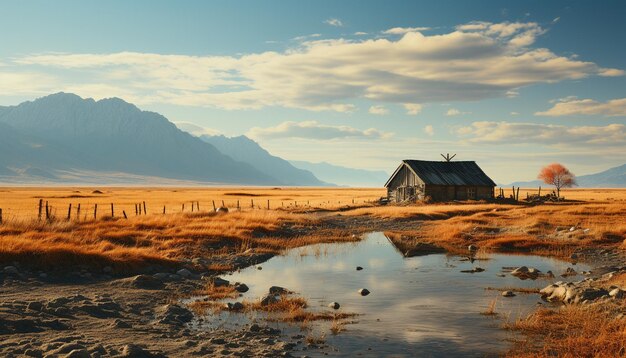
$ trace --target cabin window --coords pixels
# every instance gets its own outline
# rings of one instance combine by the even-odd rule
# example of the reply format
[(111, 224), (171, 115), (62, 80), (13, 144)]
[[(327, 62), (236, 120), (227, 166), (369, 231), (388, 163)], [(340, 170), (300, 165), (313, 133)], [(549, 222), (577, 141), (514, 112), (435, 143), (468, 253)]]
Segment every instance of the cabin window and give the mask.
[(467, 189), (467, 199), (470, 200), (474, 200), (476, 197), (476, 188), (472, 187), (468, 188)]

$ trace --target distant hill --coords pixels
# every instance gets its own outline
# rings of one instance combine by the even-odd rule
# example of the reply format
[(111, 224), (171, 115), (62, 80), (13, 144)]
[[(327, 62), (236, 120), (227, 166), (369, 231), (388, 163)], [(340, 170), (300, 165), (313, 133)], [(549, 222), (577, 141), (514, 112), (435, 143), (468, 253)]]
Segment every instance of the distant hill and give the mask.
[[(578, 187), (583, 188), (626, 188), (626, 164), (594, 174), (577, 176)], [(530, 187), (547, 186), (539, 180), (533, 180), (535, 181), (517, 182), (506, 185), (507, 186), (515, 185), (521, 187)]]
[(180, 130), (163, 116), (157, 113), (142, 111), (135, 106), (117, 98), (100, 100), (84, 99), (74, 94), (58, 93), (14, 106), (0, 108), (0, 182), (55, 181), (73, 173), (91, 173), (85, 177), (96, 176), (99, 171), (121, 179), (125, 173), (134, 178), (146, 177), (216, 183), (266, 185), (281, 185), (286, 184), (279, 179), (258, 170), (248, 164), (237, 161), (223, 154), (213, 146)]
[(382, 187), (389, 177), (389, 174), (383, 171), (377, 171), (351, 168), (334, 165), (324, 162), (318, 163), (314, 163), (303, 161), (290, 161), (295, 167), (311, 171), (316, 177), (323, 181), (332, 183), (343, 186), (362, 187)]
[(326, 186), (331, 185), (320, 180), (310, 171), (296, 168), (286, 160), (272, 155), (266, 150), (262, 148), (259, 144), (245, 136), (232, 137), (230, 138), (222, 135), (216, 136), (203, 135), (200, 138), (204, 141), (211, 144), (221, 152), (238, 161), (249, 164), (259, 171), (267, 175), (278, 178), (287, 185), (302, 186)]

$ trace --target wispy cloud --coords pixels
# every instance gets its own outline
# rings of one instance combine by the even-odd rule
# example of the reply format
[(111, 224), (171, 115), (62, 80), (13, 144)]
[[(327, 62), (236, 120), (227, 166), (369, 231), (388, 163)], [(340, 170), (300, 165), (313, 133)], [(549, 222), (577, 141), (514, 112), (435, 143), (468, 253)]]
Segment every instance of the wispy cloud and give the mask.
[(470, 112), (463, 112), (455, 108), (449, 108), (445, 114), (447, 116), (456, 116), (468, 114), (472, 113)]
[(604, 126), (570, 126), (533, 123), (522, 123), (500, 122), (481, 121), (474, 122), (470, 125), (457, 128), (455, 133), (473, 143), (488, 143), (497, 144), (501, 143), (518, 144), (538, 143), (549, 145), (581, 145), (579, 144), (621, 146), (626, 145), (626, 126), (622, 124), (611, 124)]
[(298, 138), (318, 140), (329, 140), (345, 138), (378, 139), (387, 138), (393, 135), (374, 128), (370, 128), (365, 130), (361, 130), (348, 126), (337, 126), (325, 125), (315, 121), (305, 121), (301, 122), (287, 121), (273, 127), (264, 128), (254, 127), (246, 134), (252, 138), (267, 139), (290, 138)]
[(187, 132), (195, 136), (207, 135), (212, 136), (222, 134), (218, 131), (210, 128), (203, 127), (191, 122), (182, 121), (174, 122), (175, 126), (183, 131)]
[(389, 113), (389, 110), (385, 107), (381, 105), (377, 105), (375, 106), (371, 106), (368, 111), (370, 114), (379, 115), (385, 115)]
[(535, 113), (536, 115), (543, 116), (550, 116), (555, 117), (559, 116), (582, 115), (626, 116), (626, 98), (615, 99), (605, 102), (601, 102), (591, 99), (578, 99), (574, 97), (569, 97), (560, 100), (551, 108), (545, 111)]
[(344, 25), (342, 21), (340, 19), (336, 18), (330, 18), (326, 20), (323, 22), (329, 25), (337, 27), (341, 27)]
[(402, 35), (411, 32), (420, 32), (430, 30), (430, 28), (428, 27), (396, 27), (383, 31), (384, 34), (391, 35)]
[[(452, 32), (428, 36), (418, 32), (408, 32), (398, 38), (363, 37), (355, 41), (343, 38), (305, 41), (282, 52), (269, 51), (238, 56), (196, 56), (127, 52), (104, 54), (72, 54), (56, 53), (25, 56), (6, 63), (0, 76), (29, 72), (35, 75), (54, 72), (55, 76), (33, 88), (36, 81), (13, 79), (11, 87), (0, 81), (0, 91), (66, 90), (70, 88), (82, 88), (80, 95), (97, 98), (129, 94), (137, 104), (164, 103), (179, 105), (214, 107), (230, 110), (253, 109), (275, 106), (320, 111), (350, 112), (355, 110), (354, 102), (361, 100), (400, 104), (411, 103), (417, 98), (423, 103), (475, 100), (507, 96), (524, 86), (579, 79), (594, 75), (619, 76), (623, 70), (602, 68), (593, 63), (556, 55), (546, 48), (533, 49), (529, 46), (544, 32), (536, 23), (506, 23), (498, 24), (475, 22), (459, 26)], [(94, 88), (111, 90), (93, 93)]]

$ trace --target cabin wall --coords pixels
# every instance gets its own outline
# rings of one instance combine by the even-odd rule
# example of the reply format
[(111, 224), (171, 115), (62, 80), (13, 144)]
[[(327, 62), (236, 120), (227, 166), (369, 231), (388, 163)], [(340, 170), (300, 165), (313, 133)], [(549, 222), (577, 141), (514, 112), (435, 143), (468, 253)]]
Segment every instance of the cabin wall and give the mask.
[(423, 199), (424, 195), (424, 184), (405, 164), (396, 174), (390, 182), (387, 188), (388, 200), (395, 202), (402, 202), (414, 197), (419, 200)]
[(429, 197), (434, 201), (468, 200), (484, 200), (493, 198), (493, 187), (487, 186), (448, 186), (426, 185), (425, 191), (425, 195)]

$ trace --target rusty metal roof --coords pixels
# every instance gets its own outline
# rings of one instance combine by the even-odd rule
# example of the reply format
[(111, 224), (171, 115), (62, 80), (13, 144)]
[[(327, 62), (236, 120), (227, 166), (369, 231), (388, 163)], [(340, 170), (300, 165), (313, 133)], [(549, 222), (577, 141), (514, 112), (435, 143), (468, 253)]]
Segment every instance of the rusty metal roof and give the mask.
[(464, 185), (483, 186), (496, 186), (495, 182), (490, 179), (474, 161), (453, 161), (449, 162), (437, 161), (407, 160), (403, 160), (403, 163), (407, 165), (426, 185), (455, 185), (460, 186)]

